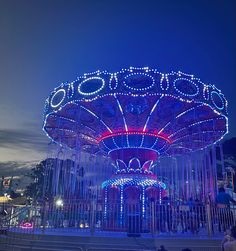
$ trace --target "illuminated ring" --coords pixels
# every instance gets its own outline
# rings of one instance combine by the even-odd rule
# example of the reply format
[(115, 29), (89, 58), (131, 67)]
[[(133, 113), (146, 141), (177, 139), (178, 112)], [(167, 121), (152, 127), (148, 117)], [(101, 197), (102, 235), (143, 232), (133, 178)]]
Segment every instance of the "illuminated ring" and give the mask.
[[(64, 100), (66, 95), (66, 91), (63, 89), (58, 89), (60, 90), (56, 91), (56, 94), (55, 92), (51, 99), (50, 106), (51, 104), (51, 107), (55, 108), (59, 106)], [(53, 104), (53, 101), (56, 95), (57, 97), (58, 93), (61, 93), (59, 92), (63, 92), (63, 96), (60, 101), (56, 104)]]
[[(104, 88), (105, 84), (105, 80), (103, 78), (99, 77), (91, 77), (87, 79), (86, 79), (79, 84), (78, 87), (78, 92), (83, 95), (90, 96), (90, 95), (94, 95), (99, 92)], [(102, 82), (102, 86), (98, 89), (96, 91), (90, 92), (82, 92), (81, 90), (81, 86), (85, 83), (91, 80), (95, 80), (93, 79), (101, 80)]]
[(166, 189), (166, 184), (153, 178), (146, 178), (132, 177), (130, 178), (118, 176), (118, 177), (107, 180), (102, 183), (102, 188), (104, 189), (105, 187), (112, 186), (122, 186), (135, 185), (144, 187), (144, 188), (151, 185), (152, 186), (164, 189)]
[(151, 85), (147, 87), (139, 88), (132, 87), (126, 84), (124, 80), (123, 82), (124, 86), (129, 89), (131, 90), (138, 91), (144, 91), (150, 89), (154, 86), (155, 82), (155, 80), (151, 75), (143, 73), (131, 73), (124, 77), (125, 80), (130, 77), (136, 75), (142, 75), (142, 76), (150, 78), (152, 80), (152, 84)]
[[(211, 94), (211, 100), (217, 109), (222, 110), (224, 109), (224, 101), (219, 93), (215, 91), (212, 91)], [(214, 100), (213, 95), (214, 94), (215, 94), (220, 98), (221, 102), (222, 105), (220, 106), (218, 106)]]
[(103, 136), (97, 139), (99, 143), (105, 139), (110, 138), (116, 137), (116, 136), (133, 135), (140, 135), (149, 136), (157, 138), (160, 138), (168, 142), (169, 143), (171, 143), (171, 140), (169, 138), (162, 136), (158, 134), (151, 133), (145, 132), (138, 132), (126, 131), (128, 132), (124, 131), (126, 132), (121, 132), (113, 133)]
[[(199, 91), (199, 88), (197, 84), (192, 81), (188, 79), (183, 78), (179, 78), (173, 81), (173, 82), (175, 90), (182, 95), (192, 97), (198, 95)], [(176, 85), (177, 80), (178, 81), (185, 81), (190, 83), (196, 87), (196, 92), (192, 94), (185, 93), (180, 90), (179, 89)]]

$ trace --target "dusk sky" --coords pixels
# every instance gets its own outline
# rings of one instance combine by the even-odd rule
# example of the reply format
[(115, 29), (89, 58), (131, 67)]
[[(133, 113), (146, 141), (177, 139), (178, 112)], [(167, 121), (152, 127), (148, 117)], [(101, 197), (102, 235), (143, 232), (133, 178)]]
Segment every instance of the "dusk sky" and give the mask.
[(167, 0), (163, 1), (125, 0), (81, 0), (73, 1), (51, 0), (47, 1), (25, 0), (0, 0), (0, 154), (0, 175), (6, 174), (30, 167), (47, 156), (47, 147), (48, 139), (42, 131), (44, 102), (51, 91), (62, 82), (75, 80), (78, 75), (97, 70), (117, 71), (128, 66), (148, 66), (167, 73), (173, 70), (193, 74), (204, 82), (216, 85), (225, 95), (229, 103), (229, 137), (236, 136), (236, 32), (236, 1), (224, 0), (190, 0)]

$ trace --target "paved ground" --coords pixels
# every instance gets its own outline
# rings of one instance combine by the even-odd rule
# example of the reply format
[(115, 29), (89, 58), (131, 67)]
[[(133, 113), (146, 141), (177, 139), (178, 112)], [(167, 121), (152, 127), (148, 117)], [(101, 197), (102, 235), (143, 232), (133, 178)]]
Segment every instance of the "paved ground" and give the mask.
[(127, 233), (103, 232), (97, 232), (93, 237), (88, 230), (81, 231), (69, 229), (61, 229), (59, 230), (47, 229), (43, 235), (42, 230), (26, 231), (20, 231), (16, 229), (12, 229), (13, 231), (7, 233), (7, 235), (0, 235), (0, 251), (27, 251), (31, 250), (38, 251), (74, 251), (76, 250), (83, 251), (153, 251), (158, 249), (160, 245), (164, 245), (168, 251), (180, 251), (184, 248), (189, 248), (193, 251), (221, 251), (220, 244), (222, 239), (222, 235), (216, 236), (210, 238), (206, 235), (193, 235), (189, 233), (179, 234), (159, 234), (152, 237), (150, 234), (142, 234), (141, 237), (127, 237)]

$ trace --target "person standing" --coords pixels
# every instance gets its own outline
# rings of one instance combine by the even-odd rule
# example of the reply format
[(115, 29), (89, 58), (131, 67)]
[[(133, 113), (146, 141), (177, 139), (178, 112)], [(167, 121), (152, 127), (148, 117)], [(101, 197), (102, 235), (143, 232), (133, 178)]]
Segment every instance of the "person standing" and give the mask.
[(231, 233), (230, 235), (226, 235), (223, 241), (222, 242), (222, 251), (236, 251), (236, 226), (233, 226), (231, 229)]
[(220, 232), (223, 226), (223, 231), (225, 231), (233, 222), (233, 217), (232, 213), (230, 209), (230, 203), (232, 203), (235, 205), (236, 205), (236, 201), (227, 193), (225, 191), (224, 187), (221, 187), (220, 186), (218, 195), (217, 195), (215, 200), (218, 212), (219, 218), (219, 230)]
[(216, 197), (216, 203), (218, 206), (219, 207), (223, 208), (230, 207), (230, 202), (231, 202), (235, 205), (236, 205), (236, 201), (227, 193), (225, 191), (224, 187), (220, 187), (219, 190), (219, 192), (217, 196)]

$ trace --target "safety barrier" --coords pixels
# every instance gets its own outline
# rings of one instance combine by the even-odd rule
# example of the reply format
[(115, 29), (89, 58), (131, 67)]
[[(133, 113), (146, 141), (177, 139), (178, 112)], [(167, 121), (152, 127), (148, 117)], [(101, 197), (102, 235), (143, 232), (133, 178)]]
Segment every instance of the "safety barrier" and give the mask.
[(143, 234), (148, 235), (155, 236), (162, 233), (169, 233), (173, 234), (188, 233), (196, 235), (201, 234), (211, 236), (216, 235), (225, 231), (235, 224), (236, 218), (236, 207), (227, 207), (208, 204), (204, 205), (191, 203), (168, 203), (162, 204), (155, 202), (149, 202), (144, 205), (134, 204), (106, 203), (106, 205), (96, 202), (74, 201), (69, 203), (64, 203), (60, 205), (55, 204), (40, 206), (30, 206), (18, 207), (11, 205), (0, 205), (1, 210), (0, 221), (0, 227), (2, 231), (8, 231), (35, 232), (39, 231), (43, 233), (56, 231), (71, 232), (93, 235), (97, 233), (102, 233), (106, 236), (106, 233), (116, 232), (125, 233), (129, 236), (139, 236)]

